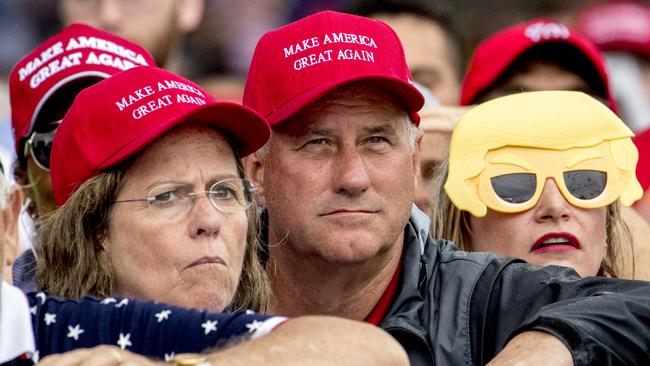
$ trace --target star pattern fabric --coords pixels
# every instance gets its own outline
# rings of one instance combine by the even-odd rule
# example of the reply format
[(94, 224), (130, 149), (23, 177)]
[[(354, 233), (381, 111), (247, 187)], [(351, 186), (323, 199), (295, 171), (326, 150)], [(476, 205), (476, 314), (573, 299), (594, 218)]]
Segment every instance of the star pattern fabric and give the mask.
[(80, 324), (78, 324), (73, 327), (72, 326), (68, 326), (68, 332), (67, 336), (68, 338), (72, 338), (76, 341), (78, 341), (81, 334), (85, 332), (85, 330), (81, 328), (80, 329)]
[(246, 325), (247, 328), (249, 333), (253, 333), (260, 329), (263, 323), (260, 321), (254, 320), (253, 322)]
[(164, 320), (168, 320), (171, 313), (171, 311), (167, 309), (166, 310), (162, 310), (161, 312), (155, 314), (155, 316), (157, 320), (159, 323), (163, 321)]
[[(44, 318), (44, 323), (48, 326), (54, 323), (56, 323), (56, 314), (45, 313)], [(34, 313), (33, 315), (35, 315)]]
[(119, 339), (117, 342), (117, 343), (123, 351), (124, 350), (128, 347), (132, 346), (132, 344), (130, 340), (130, 333), (128, 333), (125, 335), (121, 333), (119, 335)]
[(191, 309), (186, 309), (153, 302), (144, 302), (123, 298), (98, 299), (87, 297), (80, 300), (64, 300), (47, 296), (42, 293), (32, 293), (27, 295), (32, 317), (32, 325), (36, 348), (35, 356), (41, 358), (48, 355), (83, 348), (93, 347), (102, 344), (116, 345), (124, 349), (150, 357), (169, 359), (175, 354), (200, 352), (228, 342), (245, 338), (255, 338), (267, 333), (287, 319), (283, 317), (271, 317), (248, 311), (233, 313), (212, 313)]
[(204, 328), (204, 334), (206, 335), (213, 331), (216, 331), (217, 329), (216, 325), (218, 321), (205, 320), (207, 321), (203, 323), (202, 322), (201, 327)]

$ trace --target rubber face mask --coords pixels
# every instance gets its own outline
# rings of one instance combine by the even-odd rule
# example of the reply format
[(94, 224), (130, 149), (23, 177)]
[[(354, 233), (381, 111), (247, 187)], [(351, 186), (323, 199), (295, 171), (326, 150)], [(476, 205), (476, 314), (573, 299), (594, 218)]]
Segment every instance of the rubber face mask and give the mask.
[(450, 198), (458, 208), (478, 217), (484, 216), (489, 208), (495, 211), (510, 213), (522, 212), (535, 206), (543, 190), (547, 179), (553, 179), (566, 200), (576, 207), (587, 208), (605, 207), (620, 198), (622, 203), (628, 206), (641, 197), (642, 191), (634, 173), (639, 154), (631, 140), (632, 132), (611, 111), (594, 99), (578, 92), (553, 91), (518, 94), (496, 99), (478, 106), (463, 116), (453, 133), (450, 148), (449, 173), (445, 188)]

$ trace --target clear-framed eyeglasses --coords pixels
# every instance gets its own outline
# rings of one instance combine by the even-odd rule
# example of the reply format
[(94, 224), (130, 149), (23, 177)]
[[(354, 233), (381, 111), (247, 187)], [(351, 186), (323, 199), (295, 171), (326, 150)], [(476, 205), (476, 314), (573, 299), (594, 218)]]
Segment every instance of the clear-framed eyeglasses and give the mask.
[(245, 179), (231, 178), (233, 179), (226, 179), (215, 182), (208, 190), (204, 191), (192, 192), (190, 185), (162, 185), (153, 189), (147, 196), (143, 198), (116, 200), (112, 203), (141, 202), (146, 203), (154, 215), (169, 219), (175, 218), (188, 213), (194, 206), (198, 198), (205, 194), (213, 207), (219, 211), (226, 213), (233, 213), (240, 212), (251, 206), (254, 200), (254, 194), (256, 189), (251, 182)]

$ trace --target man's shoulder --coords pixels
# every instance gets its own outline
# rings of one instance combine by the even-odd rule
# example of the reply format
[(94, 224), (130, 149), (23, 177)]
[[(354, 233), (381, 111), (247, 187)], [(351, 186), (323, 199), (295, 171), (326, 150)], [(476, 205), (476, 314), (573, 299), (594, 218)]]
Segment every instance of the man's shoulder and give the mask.
[(448, 269), (459, 267), (463, 272), (467, 272), (470, 268), (474, 268), (474, 271), (480, 271), (496, 260), (504, 259), (493, 253), (481, 252), (468, 252), (458, 249), (453, 242), (442, 239), (434, 239), (430, 238), (427, 242), (425, 249), (428, 258), (433, 258), (435, 262), (441, 265), (441, 269)]
[[(472, 279), (480, 275), (491, 262), (501, 258), (493, 253), (473, 252), (460, 251), (453, 242), (443, 239), (433, 239), (429, 231), (430, 219), (421, 211), (413, 206), (409, 220), (406, 226), (405, 237), (405, 247), (403, 259), (405, 265), (415, 266), (416, 262), (424, 264), (426, 268), (420, 268), (425, 270), (428, 278), (437, 277), (441, 275), (448, 276), (457, 275), (465, 279)], [(424, 274), (420, 273), (419, 277)]]
[(462, 251), (457, 248), (453, 242), (443, 239), (434, 239), (431, 235), (429, 228), (431, 223), (430, 218), (413, 204), (408, 222), (406, 226), (405, 246), (415, 245), (419, 246), (420, 254), (432, 261), (443, 263), (457, 262), (458, 265), (474, 265), (483, 266), (498, 257), (492, 253), (468, 252)]
[(478, 264), (483, 264), (491, 261), (498, 257), (498, 256), (493, 253), (483, 252), (469, 252), (461, 250), (452, 242), (444, 239), (430, 239), (434, 243), (433, 245), (439, 252), (441, 262), (463, 261), (467, 261)]

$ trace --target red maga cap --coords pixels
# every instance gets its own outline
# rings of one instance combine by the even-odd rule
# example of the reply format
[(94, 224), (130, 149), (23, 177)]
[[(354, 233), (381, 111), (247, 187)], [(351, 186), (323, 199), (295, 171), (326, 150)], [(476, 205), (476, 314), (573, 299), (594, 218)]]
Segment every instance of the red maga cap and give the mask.
[(509, 27), (484, 40), (477, 46), (467, 71), (462, 87), (460, 105), (469, 105), (475, 103), (480, 94), (487, 89), (525, 52), (538, 45), (551, 43), (568, 45), (574, 48), (587, 59), (597, 72), (607, 97), (608, 105), (613, 111), (617, 111), (616, 103), (610, 89), (604, 61), (598, 49), (586, 38), (571, 30), (565, 25), (546, 19), (539, 19)]
[[(83, 24), (72, 24), (59, 33), (46, 40), (16, 64), (10, 74), (10, 86), (11, 116), (16, 148), (19, 155), (22, 155), (19, 142), (33, 132), (37, 118), (43, 106), (53, 94), (65, 87), (85, 79), (87, 85), (90, 79), (100, 80), (124, 70), (137, 66), (155, 66), (153, 58), (144, 48), (111, 34)], [(68, 104), (72, 102), (74, 95), (70, 95)]]
[(402, 46), (395, 32), (385, 23), (367, 18), (330, 11), (325, 11), (307, 17), (265, 34), (257, 44), (247, 79), (243, 99), (244, 104), (256, 110), (266, 118), (272, 126), (282, 122), (330, 91), (345, 84), (361, 80), (370, 80), (375, 84), (391, 91), (403, 102), (414, 124), (419, 124), (418, 111), (424, 103), (423, 97), (413, 84), (406, 62)]
[(62, 205), (82, 183), (98, 173), (123, 161), (144, 149), (166, 132), (185, 122), (201, 123), (214, 128), (228, 138), (234, 150), (241, 156), (250, 154), (265, 144), (270, 135), (270, 129), (265, 120), (252, 110), (237, 103), (215, 101), (205, 90), (188, 80), (162, 69), (151, 67), (137, 67), (113, 76), (85, 89), (79, 93), (65, 116), (54, 137), (51, 158), (51, 177), (54, 195), (57, 205)]
[(644, 57), (650, 60), (650, 7), (647, 3), (617, 2), (596, 5), (586, 9), (578, 16), (575, 28), (596, 44), (601, 50), (610, 51), (624, 51), (634, 53)]

